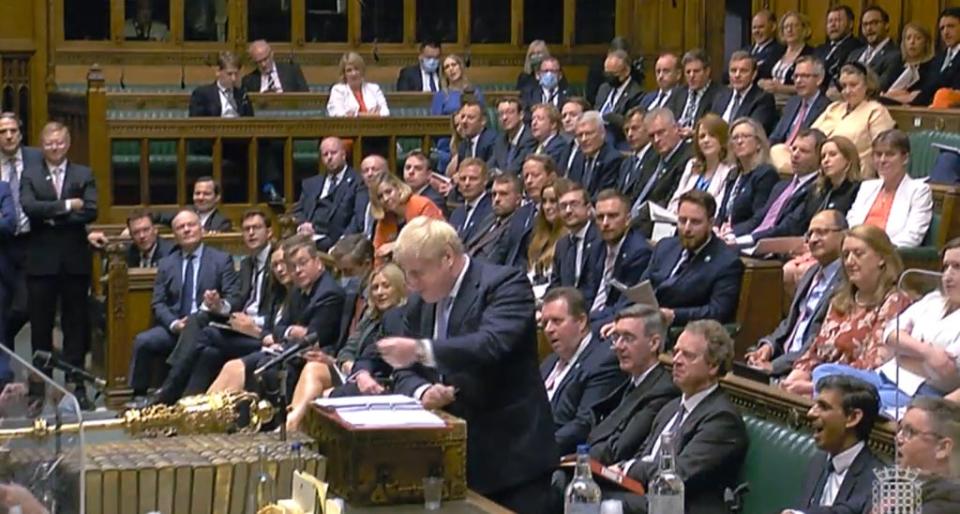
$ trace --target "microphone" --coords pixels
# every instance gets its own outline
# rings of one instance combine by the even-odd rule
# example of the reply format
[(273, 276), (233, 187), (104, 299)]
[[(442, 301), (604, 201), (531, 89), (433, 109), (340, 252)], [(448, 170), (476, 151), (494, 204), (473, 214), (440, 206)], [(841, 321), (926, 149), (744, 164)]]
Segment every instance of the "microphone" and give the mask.
[(374, 37), (373, 43), (372, 56), (375, 63), (379, 63), (380, 59), (378, 47), (378, 39)]
[(34, 365), (42, 368), (51, 367), (63, 371), (68, 377), (72, 377), (90, 383), (99, 389), (105, 388), (107, 384), (106, 380), (100, 378), (85, 370), (64, 361), (55, 353), (44, 351), (35, 351), (33, 357)]
[(287, 348), (254, 371), (254, 376), (259, 377), (265, 372), (288, 360), (289, 358), (315, 344), (318, 339), (317, 333), (307, 334), (307, 336), (295, 344)]

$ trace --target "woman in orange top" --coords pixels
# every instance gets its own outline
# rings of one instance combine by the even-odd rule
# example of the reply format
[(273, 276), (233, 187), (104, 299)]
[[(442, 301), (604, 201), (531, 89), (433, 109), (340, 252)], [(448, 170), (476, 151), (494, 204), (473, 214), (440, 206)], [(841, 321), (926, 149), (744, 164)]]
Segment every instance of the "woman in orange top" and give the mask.
[(810, 395), (814, 390), (813, 369), (822, 363), (841, 363), (858, 369), (873, 370), (893, 357), (892, 349), (885, 344), (882, 334), (889, 321), (895, 319), (911, 302), (910, 297), (896, 286), (903, 267), (902, 261), (895, 247), (883, 230), (871, 225), (861, 225), (851, 229), (844, 238), (842, 246), (842, 269), (841, 281), (832, 299), (825, 319), (814, 341), (795, 364), (792, 372), (781, 383), (781, 387), (795, 394)]
[(411, 188), (396, 176), (390, 173), (385, 173), (380, 179), (374, 191), (370, 192), (370, 208), (371, 214), (377, 221), (373, 239), (376, 266), (383, 264), (392, 251), (393, 243), (404, 223), (418, 216), (425, 216), (441, 220), (445, 219), (442, 212), (429, 198), (413, 193)]

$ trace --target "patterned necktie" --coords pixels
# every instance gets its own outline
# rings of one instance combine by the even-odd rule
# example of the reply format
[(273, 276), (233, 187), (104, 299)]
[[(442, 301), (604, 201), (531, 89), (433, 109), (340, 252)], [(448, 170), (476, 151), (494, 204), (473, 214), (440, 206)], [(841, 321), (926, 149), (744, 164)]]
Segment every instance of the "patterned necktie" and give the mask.
[(62, 197), (62, 191), (64, 176), (64, 171), (62, 167), (56, 167), (52, 172), (54, 185), (58, 200)]
[(26, 227), (26, 218), (23, 214), (20, 199), (20, 184), (16, 166), (17, 158), (12, 158), (7, 161), (8, 181), (10, 187), (17, 219), (17, 225), (16, 234), (22, 233)]
[(724, 121), (726, 121), (729, 123), (733, 121), (737, 117), (737, 113), (741, 105), (742, 101), (742, 92), (735, 92), (733, 96), (732, 104), (729, 110), (728, 119)]
[(786, 140), (786, 144), (790, 144), (800, 131), (809, 110), (809, 100), (803, 99), (795, 117), (791, 130)]
[(691, 127), (693, 124), (700, 94), (700, 91), (691, 91), (688, 95), (688, 100), (681, 117), (680, 124), (684, 127)]

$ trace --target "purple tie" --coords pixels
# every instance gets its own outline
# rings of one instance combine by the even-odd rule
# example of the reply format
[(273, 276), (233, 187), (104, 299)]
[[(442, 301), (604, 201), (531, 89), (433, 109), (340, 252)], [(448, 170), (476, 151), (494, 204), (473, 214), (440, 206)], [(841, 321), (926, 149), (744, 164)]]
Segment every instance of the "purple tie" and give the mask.
[(757, 233), (772, 228), (775, 224), (778, 217), (784, 206), (795, 190), (799, 180), (796, 176), (790, 184), (776, 199), (767, 212), (762, 222), (752, 233)]

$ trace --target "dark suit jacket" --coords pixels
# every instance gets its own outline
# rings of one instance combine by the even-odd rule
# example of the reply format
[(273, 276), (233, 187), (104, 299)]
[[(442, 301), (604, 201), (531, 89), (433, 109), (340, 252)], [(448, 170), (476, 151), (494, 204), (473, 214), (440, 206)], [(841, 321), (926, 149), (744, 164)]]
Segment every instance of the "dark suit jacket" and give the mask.
[(457, 231), (463, 241), (471, 240), (478, 231), (480, 225), (492, 212), (492, 198), (490, 192), (485, 192), (476, 205), (468, 223), (464, 225), (467, 220), (466, 204), (461, 205), (452, 211), (449, 218), (449, 222)]
[(372, 240), (376, 224), (376, 220), (371, 217), (371, 225), (369, 228), (369, 233), (365, 232), (364, 228), (367, 209), (369, 201), (369, 191), (361, 180), (358, 184), (354, 200), (353, 214), (349, 228), (344, 234), (366, 234), (367, 238)]
[(530, 127), (526, 125), (521, 125), (522, 132), (515, 147), (508, 136), (504, 131), (496, 136), (492, 157), (487, 161), (488, 167), (501, 169), (501, 171), (513, 173), (519, 175), (521, 171), (523, 160), (536, 148), (537, 144), (536, 140), (532, 137)]
[[(740, 106), (731, 118), (731, 122), (741, 117), (750, 117), (762, 125), (768, 134), (773, 129), (778, 118), (774, 97), (757, 86), (751, 86), (742, 100)], [(711, 111), (722, 117), (735, 93), (730, 87), (723, 87), (714, 99)]]
[(826, 76), (823, 85), (824, 89), (837, 83), (842, 65), (848, 62), (848, 58), (851, 52), (863, 46), (864, 42), (855, 36), (851, 35), (840, 42), (835, 50), (831, 54), (832, 43), (827, 41), (815, 49), (814, 54), (824, 62), (826, 72)]
[[(43, 161), (37, 165), (23, 168), (20, 197), (23, 212), (29, 217), (31, 228), (26, 261), (26, 273), (33, 276), (56, 275), (62, 273), (73, 275), (89, 275), (92, 267), (92, 256), (87, 239), (86, 225), (97, 218), (97, 194), (95, 181), (90, 168), (67, 161), (61, 194), (58, 198), (47, 164)], [(66, 199), (81, 199), (85, 206), (79, 211), (68, 211), (65, 206)]]
[[(396, 91), (402, 91), (423, 92), (423, 80), (419, 63), (413, 65), (407, 66), (401, 69), (398, 75), (396, 86)], [(440, 69), (436, 72), (437, 89), (441, 88)]]
[(636, 202), (649, 180), (654, 179), (654, 185), (648, 191), (646, 195), (641, 201), (651, 201), (665, 206), (676, 190), (686, 164), (693, 155), (692, 145), (682, 139), (680, 144), (672, 154), (667, 156), (665, 161), (652, 149), (646, 154), (640, 169), (640, 176), (633, 182), (632, 187), (628, 184), (627, 197), (632, 200), (631, 204)]
[[(585, 442), (593, 422), (591, 408), (615, 389), (624, 381), (625, 375), (620, 371), (618, 362), (608, 342), (593, 335), (588, 345), (574, 363), (568, 364), (572, 367), (557, 386), (551, 401), (557, 446), (562, 456), (576, 451), (576, 446)], [(541, 380), (546, 381), (559, 359), (555, 353), (550, 353), (540, 365)]]
[[(548, 140), (543, 152), (545, 154), (552, 158), (557, 166), (558, 172), (562, 169), (561, 167), (565, 165), (564, 159), (569, 149), (569, 142), (564, 139), (558, 132)], [(536, 143), (531, 153), (535, 153), (539, 143)], [(521, 171), (522, 169), (522, 162), (521, 164)]]
[[(785, 143), (790, 133), (801, 106), (802, 100), (799, 96), (795, 95), (788, 99), (782, 111), (781, 117), (771, 133), (770, 140), (771, 144)], [(801, 129), (809, 128), (813, 123), (822, 113), (831, 102), (823, 93), (817, 95), (812, 105), (808, 109), (801, 126)]]
[(836, 210), (846, 215), (855, 199), (859, 189), (860, 182), (844, 181), (840, 186), (834, 189), (828, 184), (826, 188), (822, 191), (818, 192), (815, 183), (808, 195), (806, 205), (806, 215), (811, 218), (820, 211), (829, 209)]
[(756, 79), (768, 79), (772, 77), (772, 70), (778, 60), (779, 62), (785, 51), (785, 47), (775, 39), (771, 39), (759, 52), (754, 53), (752, 46), (745, 49), (753, 55), (757, 61), (757, 66), (758, 70)]
[[(202, 227), (204, 231), (225, 232), (230, 232), (232, 229), (232, 222), (224, 216), (215, 208)], [(152, 217), (154, 223), (159, 223), (172, 227), (172, 222), (177, 213), (173, 212), (157, 212)], [(196, 212), (196, 210), (192, 205), (188, 207)]]
[(661, 240), (654, 249), (650, 263), (640, 280), (650, 279), (660, 306), (673, 309), (675, 313), (674, 325), (683, 326), (689, 321), (701, 319), (713, 319), (723, 323), (732, 322), (735, 317), (744, 267), (736, 251), (715, 235), (683, 270), (670, 278), (672, 271), (679, 261), (682, 251), (679, 239), (675, 237)]
[[(483, 128), (477, 141), (477, 145), (475, 154), (477, 158), (487, 162), (493, 157), (493, 152), (497, 137), (497, 132), (488, 126)], [(462, 139), (458, 147), (457, 153), (460, 163), (469, 156), (470, 140)]]
[(303, 181), (301, 196), (293, 209), (293, 213), (298, 224), (307, 221), (312, 221), (316, 234), (326, 236), (317, 241), (318, 247), (327, 250), (353, 225), (353, 218), (357, 208), (356, 197), (358, 189), (362, 187), (362, 181), (352, 167), (348, 166), (333, 192), (321, 200), (325, 180), (328, 178), (326, 174), (313, 176)]
[[(718, 225), (727, 222), (729, 218), (733, 225), (737, 225), (751, 219), (756, 212), (763, 209), (774, 187), (779, 180), (779, 176), (775, 168), (767, 164), (762, 164), (752, 171), (741, 180), (736, 194), (732, 196), (737, 177), (735, 173), (728, 176), (725, 192), (724, 201), (718, 208), (716, 219)], [(728, 200), (732, 199), (732, 203)]]
[[(711, 109), (716, 96), (717, 96), (724, 87), (717, 81), (711, 81), (705, 90), (701, 94), (698, 106), (695, 112), (694, 121), (698, 120), (707, 112)], [(689, 93), (689, 89), (685, 86), (675, 89), (669, 101), (669, 107), (674, 114), (679, 122), (683, 114)]]
[[(543, 103), (551, 103), (549, 98), (544, 98), (543, 89), (536, 81), (532, 86), (523, 88), (520, 92), (521, 95), (520, 99), (524, 109), (524, 122), (529, 124), (531, 119), (531, 110), (533, 106)], [(558, 83), (555, 94), (556, 104), (558, 111), (562, 108), (568, 97), (570, 96), (565, 86), (561, 87)]]
[(874, 470), (885, 467), (885, 464), (881, 461), (865, 446), (856, 457), (846, 473), (831, 508), (819, 506), (821, 496), (829, 474), (829, 455), (823, 451), (810, 463), (798, 506), (793, 508), (808, 514), (851, 514), (870, 513), (872, 506), (872, 488), (875, 477)]
[[(887, 90), (899, 76), (902, 71), (903, 65), (899, 46), (895, 40), (891, 39), (881, 50), (874, 55), (867, 65), (872, 70), (878, 75), (881, 92)], [(858, 62), (869, 46), (865, 45), (863, 47), (853, 50), (848, 57), (848, 62)]]
[[(253, 298), (254, 274), (254, 268), (255, 258), (248, 255), (242, 258), (240, 262), (239, 280), (240, 288), (240, 296), (242, 304), (238, 306), (237, 310), (242, 310), (247, 303)], [(258, 307), (258, 316), (265, 316), (269, 313), (271, 301), (269, 297), (271, 293), (271, 268), (269, 260), (273, 249), (271, 248), (267, 253), (267, 260), (263, 271), (264, 275), (261, 284), (259, 295), (260, 301)]]
[[(793, 76), (795, 69), (796, 63), (795, 59), (794, 62), (790, 64), (787, 70), (786, 69), (784, 84), (790, 85), (794, 84)], [(817, 51), (814, 47), (805, 44), (798, 56), (812, 55)], [(823, 88), (829, 87), (827, 86), (828, 79), (825, 78)]]
[(303, 326), (307, 328), (307, 334), (318, 334), (318, 346), (329, 355), (336, 355), (341, 337), (340, 322), (344, 309), (345, 293), (331, 273), (324, 272), (314, 284), (310, 291), (295, 290), (291, 295), (288, 308), (284, 310), (281, 318), (274, 328), (273, 334), (275, 341), (282, 341), (287, 328), (293, 325)]
[(941, 71), (946, 57), (945, 51), (939, 51), (929, 65), (926, 76), (921, 72), (921, 80), (920, 93), (913, 103), (914, 105), (927, 106), (931, 104), (936, 91), (942, 88), (951, 88), (956, 89), (960, 88), (960, 57), (960, 52), (956, 55), (945, 70)]
[[(643, 95), (642, 85), (631, 79), (630, 78), (630, 82), (619, 96), (615, 97), (616, 100), (609, 114), (619, 115), (622, 124), (622, 118), (628, 110), (639, 103)], [(616, 89), (609, 84), (605, 82), (600, 85), (593, 105), (595, 110), (599, 111), (602, 109), (608, 98)]]
[(517, 267), (525, 271), (527, 270), (527, 251), (535, 217), (537, 213), (536, 206), (531, 202), (520, 207), (512, 216), (505, 232), (498, 240), (497, 245), (489, 257), (490, 262), (502, 265)]
[[(295, 63), (275, 61), (275, 64), (283, 92), (309, 92), (309, 88), (302, 71), (299, 65)], [(255, 68), (252, 72), (242, 78), (242, 88), (249, 92), (260, 92), (262, 76), (259, 68)]]
[[(10, 186), (7, 182), (0, 181), (0, 290), (0, 301), (4, 298), (10, 299), (10, 296), (5, 296), (4, 291), (9, 291), (14, 281), (15, 267), (14, 258), (12, 254), (13, 239), (19, 222)], [(0, 303), (0, 308), (5, 309), (7, 305)], [(0, 334), (0, 337), (5, 337), (5, 334)]]
[[(623, 243), (614, 263), (613, 278), (626, 285), (631, 286), (640, 282), (640, 277), (647, 268), (652, 252), (651, 244), (643, 234), (638, 229), (631, 229), (625, 234)], [(621, 294), (620, 290), (608, 284), (607, 298), (604, 306), (599, 313), (594, 313), (591, 317), (604, 319), (613, 315), (615, 308), (620, 302)], [(591, 259), (591, 265), (595, 267), (594, 272), (599, 291), (599, 286), (602, 280), (604, 264), (606, 262), (608, 247), (603, 243), (595, 246), (594, 255)]]
[(628, 379), (592, 408), (594, 426), (588, 435), (587, 442), (590, 446), (590, 455), (605, 465), (610, 465), (630, 459), (637, 454), (648, 436), (655, 416), (669, 401), (679, 396), (680, 392), (673, 383), (670, 371), (657, 364), (637, 387), (633, 387)]
[(815, 276), (821, 269), (820, 264), (815, 264), (804, 273), (799, 281), (787, 317), (780, 322), (774, 332), (760, 339), (757, 345), (769, 344), (773, 350), (772, 370), (771, 374), (775, 376), (782, 376), (788, 374), (792, 369), (794, 362), (806, 352), (818, 333), (827, 312), (832, 294), (839, 281), (840, 273), (835, 273), (830, 284), (821, 299), (806, 330), (806, 334), (800, 349), (795, 352), (786, 352), (786, 344), (800, 318)]
[(421, 192), (417, 194), (424, 196), (431, 200), (441, 211), (447, 217), (449, 214), (446, 198), (430, 185), (428, 184), (426, 188)]
[[(650, 170), (649, 166), (655, 166), (659, 159), (652, 145), (648, 145), (643, 152), (642, 158), (638, 158), (635, 153), (631, 155), (627, 155), (622, 159), (617, 181), (617, 189), (626, 196), (631, 205), (639, 194), (645, 183), (641, 181), (645, 169)], [(654, 164), (648, 164), (652, 161)]]
[(610, 143), (605, 141), (597, 154), (592, 173), (587, 174), (586, 166), (588, 162), (587, 156), (579, 151), (574, 158), (569, 169), (566, 174), (567, 178), (581, 184), (593, 199), (603, 189), (615, 187), (621, 162), (624, 157)]
[[(723, 498), (724, 488), (737, 485), (738, 473), (746, 454), (748, 442), (745, 426), (738, 410), (729, 400), (726, 394), (719, 388), (710, 394), (684, 419), (676, 445), (677, 449), (676, 466), (685, 486), (685, 507), (687, 512), (699, 514), (726, 514), (727, 510)], [(638, 457), (648, 454), (666, 425), (677, 412), (681, 399), (677, 398), (668, 403), (658, 414), (654, 420), (652, 429)], [(629, 476), (647, 485), (656, 475), (659, 466), (656, 461), (649, 463), (638, 460), (629, 470)]]
[[(465, 419), (470, 427), (467, 437), (467, 475), (468, 486), (482, 494), (489, 495), (543, 476), (556, 466), (558, 459), (554, 438), (553, 420), (543, 384), (537, 372), (535, 305), (531, 287), (524, 273), (517, 269), (489, 264), (479, 260), (471, 260), (451, 309), (447, 337), (433, 340), (436, 368), (418, 364), (396, 373), (395, 392), (412, 396), (421, 385), (443, 382), (458, 389), (455, 401), (445, 410)], [(400, 331), (388, 330), (393, 335), (433, 338), (436, 306), (413, 294), (403, 309), (403, 325)]]
[[(150, 267), (156, 267), (161, 259), (172, 253), (176, 250), (176, 245), (171, 241), (158, 236), (155, 243), (156, 249), (151, 258)], [(140, 267), (141, 254), (139, 250), (135, 244), (132, 243), (128, 246), (126, 259), (128, 268), (136, 268)]]
[(591, 256), (595, 254), (598, 246), (604, 244), (600, 236), (599, 230), (595, 223), (591, 221), (585, 234), (582, 253), (579, 281), (576, 274), (576, 248), (572, 243), (571, 236), (561, 237), (557, 242), (555, 249), (553, 268), (549, 289), (562, 286), (575, 287), (584, 295), (587, 307), (593, 304), (599, 279), (596, 275), (596, 266), (590, 262)]
[(516, 212), (516, 210), (501, 221), (495, 213), (490, 212), (478, 225), (470, 239), (464, 242), (467, 253), (472, 257), (483, 259), (496, 264), (500, 264), (498, 254), (501, 239), (505, 238)]
[[(810, 221), (806, 208), (807, 198), (814, 187), (816, 179), (809, 179), (806, 183), (794, 190), (778, 214), (774, 226), (753, 235), (755, 241), (765, 238), (795, 236), (800, 236), (805, 232)], [(760, 226), (767, 214), (782, 192), (788, 188), (793, 177), (781, 180), (773, 187), (766, 203), (761, 210), (756, 211), (750, 219), (734, 226), (734, 233), (738, 236), (751, 233)]]
[[(195, 289), (198, 308), (203, 302), (203, 298), (205, 290), (217, 290), (222, 298), (230, 304), (232, 312), (242, 308), (243, 300), (240, 295), (239, 277), (235, 271), (232, 256), (209, 245), (203, 245), (202, 254), (197, 271)], [(160, 260), (154, 285), (152, 300), (152, 306), (155, 322), (160, 326), (168, 330), (172, 323), (180, 318), (180, 297), (183, 287), (183, 253), (178, 250)]]
[[(643, 95), (638, 105), (639, 105), (646, 110), (651, 110), (654, 102), (657, 98), (659, 94), (659, 89), (655, 89), (652, 91), (648, 92)], [(669, 90), (669, 95), (662, 105), (663, 108), (672, 109), (672, 101), (673, 96), (678, 92), (679, 87), (675, 87)], [(675, 116), (679, 116), (678, 114), (674, 112)]]
[[(216, 82), (198, 87), (191, 94), (189, 106), (189, 116), (194, 117), (220, 117), (222, 113), (219, 88)], [(238, 88), (233, 88), (232, 92), (234, 100), (238, 113), (242, 117), (250, 117), (254, 116), (253, 107), (244, 89)]]

